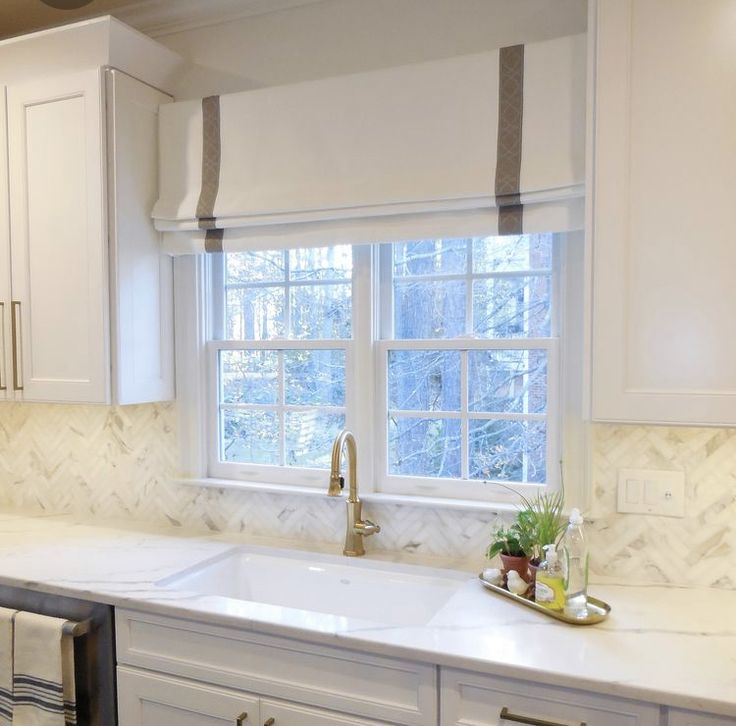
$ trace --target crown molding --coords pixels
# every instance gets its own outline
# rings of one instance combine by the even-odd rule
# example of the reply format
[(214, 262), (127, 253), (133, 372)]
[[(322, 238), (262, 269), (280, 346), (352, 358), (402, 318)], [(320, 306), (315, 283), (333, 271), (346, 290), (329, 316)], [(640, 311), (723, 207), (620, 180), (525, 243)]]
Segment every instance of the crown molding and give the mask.
[(206, 0), (142, 0), (110, 11), (115, 17), (151, 37), (159, 37), (183, 31), (206, 27), (242, 18), (270, 13), (316, 3), (322, 0)]

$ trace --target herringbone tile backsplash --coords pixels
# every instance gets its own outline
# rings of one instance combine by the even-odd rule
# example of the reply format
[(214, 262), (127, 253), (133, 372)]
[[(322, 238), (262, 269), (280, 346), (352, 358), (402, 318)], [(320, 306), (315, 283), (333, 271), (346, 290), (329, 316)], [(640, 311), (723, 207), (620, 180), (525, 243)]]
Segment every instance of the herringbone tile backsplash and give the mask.
[[(175, 426), (175, 407), (171, 404), (110, 408), (103, 407), (0, 403), (0, 502), (4, 508), (33, 512), (69, 512), (84, 518), (107, 519), (127, 518), (213, 532), (239, 532), (294, 541), (340, 543), (344, 532), (344, 502), (317, 496), (291, 496), (193, 487), (175, 483), (178, 456)], [(593, 574), (636, 583), (660, 582), (696, 586), (736, 588), (736, 430), (596, 425), (593, 429), (594, 463), (589, 527)], [(369, 540), (369, 548), (456, 559), (478, 566), (496, 515), (398, 504), (366, 505), (366, 515), (382, 523), (382, 534)], [(687, 517), (680, 519), (617, 514), (615, 508), (617, 470), (623, 467), (685, 470), (687, 482)]]

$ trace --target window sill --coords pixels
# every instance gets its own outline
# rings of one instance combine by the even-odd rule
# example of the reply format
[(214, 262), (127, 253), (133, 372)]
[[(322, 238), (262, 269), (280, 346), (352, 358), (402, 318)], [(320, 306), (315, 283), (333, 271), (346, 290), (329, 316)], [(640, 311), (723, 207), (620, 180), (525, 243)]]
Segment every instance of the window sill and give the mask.
[[(470, 512), (481, 512), (491, 514), (512, 513), (518, 511), (518, 507), (508, 502), (489, 502), (470, 500), (451, 499), (438, 497), (392, 494), (379, 492), (366, 492), (360, 494), (361, 500), (366, 503), (407, 506)], [(223, 489), (248, 492), (268, 493), (278, 495), (301, 496), (309, 498), (327, 498), (326, 485), (324, 489), (268, 483), (214, 478), (178, 478), (174, 482), (187, 486), (208, 489)]]

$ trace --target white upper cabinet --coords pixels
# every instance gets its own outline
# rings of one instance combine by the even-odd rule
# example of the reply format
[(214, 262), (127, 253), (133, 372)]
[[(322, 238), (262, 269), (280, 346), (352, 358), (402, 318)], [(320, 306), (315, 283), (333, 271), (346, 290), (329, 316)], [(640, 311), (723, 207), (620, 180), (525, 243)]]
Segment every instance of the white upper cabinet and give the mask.
[(705, 425), (736, 424), (736, 283), (736, 245), (733, 241), (732, 214), (736, 189), (736, 9), (732, 0), (599, 0), (593, 3), (590, 21), (596, 43), (592, 193), (593, 197), (593, 369), (592, 412), (594, 420)]
[[(171, 399), (174, 395), (172, 262), (160, 252), (160, 240), (149, 218), (157, 190), (158, 107), (172, 98), (118, 70), (106, 70), (107, 60), (125, 68), (125, 55), (147, 55), (156, 68), (157, 45), (107, 18), (0, 43), (0, 81), (6, 82), (7, 130), (0, 125), (0, 134), (7, 139), (7, 160), (0, 151), (0, 220), (11, 220), (0, 228), (0, 297), (1, 333), (0, 397), (26, 401), (129, 404)], [(50, 67), (48, 73), (21, 61), (28, 54), (26, 43), (36, 48), (32, 57), (65, 51), (90, 67), (59, 73)], [(109, 55), (98, 58), (100, 39), (114, 39)], [(170, 51), (160, 49), (166, 62)]]
[(10, 183), (10, 230), (12, 270), (11, 333), (15, 350), (13, 387), (25, 400), (44, 401), (107, 402), (109, 395), (109, 360), (107, 267), (102, 135), (102, 101), (98, 69), (69, 76), (49, 78), (8, 87), (8, 136)]

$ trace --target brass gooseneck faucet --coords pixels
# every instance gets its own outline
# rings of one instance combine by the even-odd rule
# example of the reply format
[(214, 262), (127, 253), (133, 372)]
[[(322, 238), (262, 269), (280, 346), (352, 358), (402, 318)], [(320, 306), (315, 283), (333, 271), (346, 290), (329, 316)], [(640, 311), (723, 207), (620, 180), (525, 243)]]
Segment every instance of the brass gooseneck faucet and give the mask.
[(365, 554), (363, 538), (380, 532), (380, 527), (369, 520), (361, 519), (362, 509), (362, 503), (358, 495), (357, 468), (357, 446), (353, 434), (347, 430), (342, 430), (333, 443), (331, 471), (328, 492), (328, 496), (340, 496), (344, 485), (344, 479), (341, 474), (341, 461), (343, 449), (347, 448), (348, 462), (349, 494), (346, 502), (347, 508), (347, 523), (344, 549), (343, 554), (347, 556), (361, 556)]

